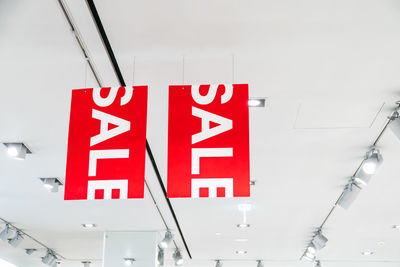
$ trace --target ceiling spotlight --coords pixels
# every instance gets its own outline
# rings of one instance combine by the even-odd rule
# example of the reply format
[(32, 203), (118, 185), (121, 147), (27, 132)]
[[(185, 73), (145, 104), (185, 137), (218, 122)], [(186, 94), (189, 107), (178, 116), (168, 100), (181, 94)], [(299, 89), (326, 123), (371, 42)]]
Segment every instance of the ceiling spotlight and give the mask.
[(25, 249), (26, 254), (31, 255), (36, 251), (38, 250), (36, 249)]
[(15, 236), (7, 242), (11, 245), (11, 246), (16, 247), (23, 241), (23, 238), (20, 232), (21, 231), (17, 231)]
[(316, 249), (314, 245), (312, 244), (310, 244), (307, 248), (307, 252), (312, 253), (310, 254), (315, 254), (316, 253)]
[(345, 209), (348, 209), (350, 206), (355, 200), (361, 191), (361, 187), (356, 184), (354, 178), (352, 178), (348, 185), (347, 184), (340, 198), (337, 203), (340, 206)]
[(159, 244), (161, 248), (166, 249), (169, 245), (173, 239), (173, 237), (172, 233), (168, 230), (165, 234), (165, 235), (164, 239), (159, 243), (161, 244)]
[(265, 107), (265, 105), (266, 99), (264, 98), (250, 98), (248, 101), (248, 106), (251, 107)]
[(325, 247), (328, 240), (322, 233), (320, 229), (314, 237), (312, 241), (312, 243), (317, 250), (319, 250)]
[(4, 229), (3, 229), (1, 233), (0, 231), (0, 239), (4, 241), (8, 239), (8, 238), (12, 232), (11, 228), (10, 228), (9, 224), (6, 224)]
[(85, 266), (83, 267), (90, 267), (91, 262), (89, 261), (84, 261), (81, 263)]
[(175, 266), (179, 266), (182, 265), (184, 261), (182, 256), (179, 250), (177, 248), (173, 254), (173, 258), (175, 262)]
[(87, 228), (93, 228), (97, 226), (98, 225), (90, 223), (89, 223), (82, 224), (82, 227)]
[(241, 224), (237, 224), (237, 227), (240, 228), (249, 228), (250, 226), (250, 224), (242, 223)]
[(361, 254), (365, 256), (368, 256), (373, 254), (375, 252), (369, 251), (363, 251)]
[(395, 225), (391, 228), (395, 229), (400, 230), (400, 225)]
[(62, 184), (58, 178), (40, 178), (40, 179), (42, 182), (44, 187), (50, 192), (58, 192), (58, 189)]
[(260, 260), (258, 260), (257, 263), (257, 267), (264, 267), (264, 265), (262, 261)]
[(220, 260), (216, 260), (216, 264), (215, 267), (222, 267), (223, 265), (221, 261)]
[(321, 267), (321, 264), (319, 260), (315, 261), (315, 267)]
[(53, 251), (47, 250), (46, 254), (43, 258), (42, 256), (42, 263), (47, 264), (49, 265), (55, 258), (55, 257), (52, 252)]
[[(393, 133), (400, 139), (400, 108), (399, 106), (390, 118), (389, 117), (390, 121), (389, 126)], [(399, 105), (400, 105), (400, 101), (396, 103)]]
[(247, 251), (243, 250), (236, 250), (235, 253), (239, 255), (242, 255), (247, 254)]
[(125, 265), (130, 266), (134, 263), (135, 259), (133, 258), (124, 258), (124, 261)]
[(24, 160), (26, 156), (26, 154), (31, 154), (32, 152), (28, 149), (26, 145), (22, 143), (3, 143), (7, 148), (7, 152), (10, 157), (21, 160)]
[(372, 149), (367, 152), (363, 163), (362, 166), (363, 171), (368, 174), (373, 174), (375, 173), (377, 168), (381, 165), (383, 160), (382, 155), (381, 155), (379, 150), (373, 147)]
[(310, 252), (306, 252), (303, 256), (302, 259), (306, 260), (311, 262), (315, 260), (315, 255), (311, 254)]
[(255, 180), (251, 180), (250, 182), (250, 186), (255, 186), (256, 185), (256, 181)]
[(158, 253), (157, 260), (157, 264), (160, 266), (164, 266), (164, 250), (161, 248), (159, 248)]

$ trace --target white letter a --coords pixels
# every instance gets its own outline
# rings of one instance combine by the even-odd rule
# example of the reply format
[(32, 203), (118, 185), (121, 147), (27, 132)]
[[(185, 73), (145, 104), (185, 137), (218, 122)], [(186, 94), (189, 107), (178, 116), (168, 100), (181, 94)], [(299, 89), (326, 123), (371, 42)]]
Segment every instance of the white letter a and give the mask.
[[(227, 131), (232, 129), (232, 120), (217, 115), (200, 109), (192, 106), (192, 115), (201, 118), (201, 132), (196, 134), (192, 135), (192, 144), (199, 142)], [(211, 121), (216, 123), (220, 125), (210, 128), (210, 121)]]
[[(91, 138), (90, 142), (90, 146), (92, 146), (123, 133), (130, 130), (130, 121), (125, 120), (108, 114), (94, 109), (92, 111), (92, 117), (101, 121), (100, 132), (99, 134)], [(109, 125), (110, 123), (114, 125), (118, 126), (114, 128), (110, 130), (109, 129)]]

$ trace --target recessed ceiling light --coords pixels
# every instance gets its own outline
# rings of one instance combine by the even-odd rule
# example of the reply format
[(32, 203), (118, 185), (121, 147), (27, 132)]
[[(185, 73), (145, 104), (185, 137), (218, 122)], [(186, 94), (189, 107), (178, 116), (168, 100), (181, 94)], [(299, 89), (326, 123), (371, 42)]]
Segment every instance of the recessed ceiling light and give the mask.
[(247, 251), (243, 250), (236, 250), (235, 253), (239, 255), (247, 254)]
[(97, 226), (96, 224), (88, 223), (84, 224), (81, 225), (85, 228), (93, 228)]
[(249, 228), (250, 226), (250, 224), (240, 223), (242, 224), (237, 224), (237, 227), (240, 228)]
[(264, 98), (250, 98), (248, 101), (248, 106), (251, 107), (265, 107), (265, 105), (266, 99)]
[(7, 148), (7, 152), (10, 157), (21, 160), (24, 160), (26, 156), (26, 154), (31, 154), (32, 152), (28, 149), (26, 145), (22, 143), (3, 143)]
[(375, 252), (369, 251), (363, 251), (361, 254), (366, 256), (371, 255)]
[(243, 238), (241, 239), (235, 239), (236, 242), (248, 242), (248, 239)]

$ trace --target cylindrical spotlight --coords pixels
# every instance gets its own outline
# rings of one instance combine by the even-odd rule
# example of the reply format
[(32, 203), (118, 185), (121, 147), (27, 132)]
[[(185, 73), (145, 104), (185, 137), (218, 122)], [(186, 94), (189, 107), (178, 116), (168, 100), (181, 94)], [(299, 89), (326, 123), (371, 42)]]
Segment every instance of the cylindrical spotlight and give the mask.
[(183, 264), (184, 261), (180, 251), (178, 250), (180, 249), (176, 249), (173, 255), (173, 258), (175, 262), (175, 266), (179, 266)]
[(375, 173), (377, 169), (381, 164), (383, 160), (379, 150), (375, 148), (373, 148), (369, 151), (368, 151), (365, 157), (365, 159), (362, 165), (362, 168), (365, 173), (371, 175)]
[(168, 230), (165, 234), (165, 235), (164, 239), (160, 242), (159, 246), (164, 249), (166, 249), (173, 239), (172, 233), (169, 231)]
[(216, 264), (215, 267), (222, 267), (223, 265), (221, 261), (220, 260), (216, 260)]
[(11, 246), (16, 247), (23, 241), (23, 238), (20, 232), (18, 231), (17, 231), (15, 236), (7, 242), (11, 245)]
[(264, 267), (264, 265), (262, 261), (260, 260), (258, 260), (257, 263), (257, 267)]
[(4, 229), (3, 229), (1, 233), (0, 231), (0, 239), (4, 241), (7, 240), (10, 235), (11, 235), (12, 231), (9, 224), (6, 224)]
[(164, 266), (164, 249), (160, 248), (159, 248), (158, 252), (157, 261), (158, 265), (160, 266)]

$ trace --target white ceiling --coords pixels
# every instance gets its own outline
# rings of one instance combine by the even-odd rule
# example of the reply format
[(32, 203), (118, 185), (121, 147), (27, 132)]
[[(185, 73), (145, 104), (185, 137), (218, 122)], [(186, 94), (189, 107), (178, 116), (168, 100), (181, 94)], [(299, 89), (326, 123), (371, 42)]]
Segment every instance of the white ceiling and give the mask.
[[(222, 83), (250, 83), (250, 96), (267, 97), (267, 108), (250, 110), (251, 142), (251, 178), (257, 182), (249, 199), (171, 199), (193, 258), (185, 264), (191, 267), (214, 266), (213, 259), (227, 259), (225, 267), (255, 267), (255, 259), (264, 259), (266, 266), (284, 267), (311, 266), (311, 264), (298, 261), (314, 230), (320, 225), (360, 162), (363, 155), (379, 133), (396, 100), (400, 99), (400, 2), (393, 0), (304, 0), (229, 0), (112, 1), (96, 0), (95, 2), (126, 82), (149, 85), (148, 138), (165, 184), (167, 169), (167, 93), (169, 84)], [(144, 200), (92, 201), (63, 201), (63, 190), (54, 195), (44, 191), (38, 178), (53, 176), (64, 177), (68, 120), (71, 89), (97, 86), (86, 64), (56, 0), (0, 0), (0, 70), (1, 76), (0, 141), (23, 141), (35, 152), (23, 162), (14, 161), (5, 156), (5, 147), (0, 147), (0, 217), (10, 221), (67, 258), (60, 266), (79, 267), (82, 259), (92, 259), (94, 267), (101, 266), (103, 231), (163, 231), (165, 227), (147, 191)], [(319, 254), (323, 267), (399, 267), (400, 232), (390, 228), (395, 224), (400, 224), (398, 186), (400, 141), (388, 130), (378, 144), (385, 160), (378, 173), (348, 211), (338, 208), (323, 229), (330, 241)], [(116, 77), (84, 1), (66, 0), (68, 5), (103, 82), (106, 86), (117, 85)], [(22, 266), (32, 267), (41, 266), (39, 256), (26, 256), (23, 251), (1, 243), (0, 257)], [(153, 170), (147, 160), (146, 177), (164, 216), (177, 237), (176, 227), (163, 198)], [(237, 207), (238, 203), (252, 203), (253, 210), (247, 214), (251, 228), (242, 230), (234, 227), (242, 219)], [(88, 231), (79, 226), (86, 222), (96, 223), (99, 227)], [(244, 249), (249, 252), (243, 256), (235, 255), (236, 249)], [(360, 255), (363, 250), (375, 251), (372, 256)], [(20, 247), (26, 248), (34, 246), (25, 240)], [(247, 238), (249, 242), (235, 242), (236, 238)], [(178, 245), (183, 248), (182, 242), (178, 237)]]

